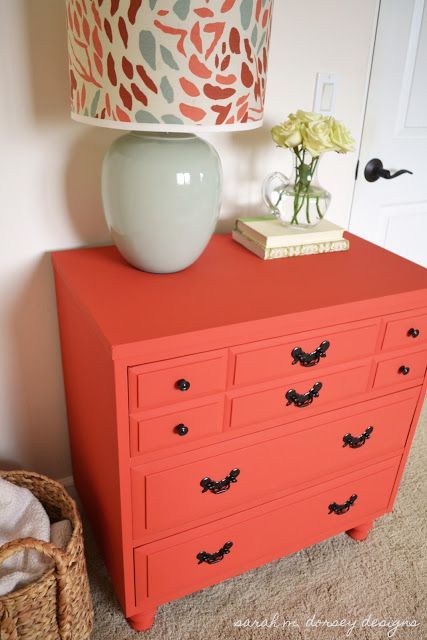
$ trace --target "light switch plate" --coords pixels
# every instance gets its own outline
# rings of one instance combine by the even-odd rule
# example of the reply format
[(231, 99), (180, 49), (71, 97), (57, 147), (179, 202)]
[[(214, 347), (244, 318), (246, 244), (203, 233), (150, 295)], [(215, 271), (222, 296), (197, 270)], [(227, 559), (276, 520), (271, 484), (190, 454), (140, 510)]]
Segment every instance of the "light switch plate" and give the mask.
[(338, 80), (337, 74), (330, 72), (318, 72), (317, 75), (313, 111), (328, 116), (334, 115)]

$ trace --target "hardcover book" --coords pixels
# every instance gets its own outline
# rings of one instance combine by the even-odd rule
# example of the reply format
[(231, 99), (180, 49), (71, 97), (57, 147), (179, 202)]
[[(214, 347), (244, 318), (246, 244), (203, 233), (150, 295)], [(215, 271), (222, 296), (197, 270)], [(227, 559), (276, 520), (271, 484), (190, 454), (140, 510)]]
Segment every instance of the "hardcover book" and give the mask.
[(235, 229), (249, 239), (266, 248), (296, 247), (308, 244), (329, 243), (342, 241), (344, 229), (325, 219), (313, 228), (304, 228), (297, 226), (284, 226), (275, 216), (263, 216), (252, 218), (237, 218), (235, 225)]
[(303, 244), (295, 244), (290, 246), (272, 247), (266, 247), (249, 238), (235, 228), (232, 232), (233, 239), (247, 249), (259, 257), (265, 260), (316, 254), (345, 251), (349, 249), (350, 244), (348, 240), (344, 238), (337, 240), (329, 240), (318, 242), (307, 242)]

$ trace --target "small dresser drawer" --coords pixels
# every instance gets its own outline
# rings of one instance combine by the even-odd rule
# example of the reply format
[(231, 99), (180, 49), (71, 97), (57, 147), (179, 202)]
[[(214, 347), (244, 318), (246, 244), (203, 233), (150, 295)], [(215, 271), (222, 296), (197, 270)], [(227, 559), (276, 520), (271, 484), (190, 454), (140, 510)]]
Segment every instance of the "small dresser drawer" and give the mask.
[(379, 388), (416, 381), (421, 381), (425, 374), (427, 363), (427, 351), (423, 351), (401, 355), (392, 359), (379, 362), (377, 368), (374, 383), (374, 388)]
[[(255, 392), (249, 395), (237, 396), (232, 399), (231, 414), (231, 427), (241, 427), (252, 424), (277, 419), (283, 422), (306, 416), (321, 410), (323, 406), (366, 391), (367, 387), (370, 368), (370, 363), (328, 375), (320, 375), (316, 371), (310, 372), (310, 376), (296, 383), (291, 380), (275, 384), (261, 391)], [(294, 402), (291, 398), (290, 391), (294, 391)], [(318, 382), (323, 386), (316, 392)], [(306, 398), (306, 406), (301, 397)], [(304, 404), (298, 407), (296, 403)]]
[(418, 346), (418, 344), (427, 342), (427, 313), (419, 313), (387, 322), (385, 334), (382, 346), (382, 350), (389, 350), (401, 348), (409, 348), (413, 346)]
[(225, 389), (226, 382), (227, 350), (217, 351), (179, 358), (130, 368), (129, 373), (129, 403), (131, 412), (166, 404), (171, 404), (212, 393), (216, 393)]
[[(345, 473), (349, 468), (368, 463), (381, 455), (392, 454), (403, 449), (419, 393), (419, 388), (388, 396), (386, 405), (378, 407), (378, 400), (369, 402), (366, 408), (359, 404), (354, 409), (354, 415), (308, 429), (171, 469), (146, 475), (137, 468), (132, 471), (134, 527), (134, 536), (137, 540), (145, 534), (145, 521), (149, 531), (165, 530), (237, 507), (242, 508), (252, 501), (286, 491), (304, 483), (319, 481), (324, 476), (340, 472)], [(207, 477), (213, 482), (207, 490), (200, 484)], [(144, 511), (142, 496), (146, 494), (146, 515)]]
[(344, 328), (330, 327), (316, 333), (312, 332), (297, 335), (293, 337), (287, 336), (278, 339), (253, 343), (247, 346), (236, 347), (232, 351), (235, 356), (234, 385), (246, 385), (274, 378), (280, 378), (289, 375), (295, 376), (305, 368), (317, 371), (338, 363), (361, 359), (374, 353), (378, 336), (379, 325), (377, 321), (362, 325), (358, 323)]
[(222, 431), (223, 415), (223, 397), (214, 401), (200, 403), (196, 406), (179, 408), (166, 414), (150, 416), (154, 411), (146, 412), (142, 418), (132, 417), (130, 423), (131, 455), (136, 456), (168, 448), (177, 448), (218, 432)]
[(271, 511), (251, 518), (249, 511), (247, 520), (227, 525), (227, 520), (222, 520), (216, 531), (201, 535), (194, 531), (194, 537), (181, 543), (171, 540), (162, 542), (160, 550), (157, 543), (137, 548), (134, 553), (137, 604), (141, 604), (146, 596), (167, 600), (171, 597), (178, 597), (216, 583), (263, 563), (285, 555), (363, 523), (371, 516), (386, 510), (397, 472), (398, 458), (382, 464), (376, 473), (367, 471), (342, 478), (320, 488), (318, 493), (312, 490), (309, 498), (290, 496), (286, 502), (282, 500), (271, 503)]

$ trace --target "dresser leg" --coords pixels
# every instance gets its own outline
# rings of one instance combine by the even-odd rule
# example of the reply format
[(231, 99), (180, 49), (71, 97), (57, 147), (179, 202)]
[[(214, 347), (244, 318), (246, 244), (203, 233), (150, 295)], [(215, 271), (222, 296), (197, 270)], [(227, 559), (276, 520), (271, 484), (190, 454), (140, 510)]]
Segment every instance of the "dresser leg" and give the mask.
[(141, 613), (128, 618), (128, 622), (133, 629), (137, 631), (144, 631), (149, 629), (153, 625), (157, 609), (155, 608), (153, 609), (148, 609)]
[(373, 525), (372, 521), (359, 525), (345, 532), (352, 538), (358, 541), (362, 541), (366, 539)]

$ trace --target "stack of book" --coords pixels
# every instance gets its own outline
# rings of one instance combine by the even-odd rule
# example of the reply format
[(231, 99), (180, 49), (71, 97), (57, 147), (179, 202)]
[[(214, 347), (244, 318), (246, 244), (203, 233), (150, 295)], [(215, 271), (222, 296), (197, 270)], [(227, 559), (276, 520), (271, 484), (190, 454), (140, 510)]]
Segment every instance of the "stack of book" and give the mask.
[(271, 259), (334, 252), (349, 250), (349, 241), (343, 237), (344, 229), (327, 220), (323, 220), (313, 228), (306, 228), (287, 226), (282, 225), (277, 218), (270, 216), (237, 219), (232, 234), (234, 240), (261, 258), (266, 260)]

